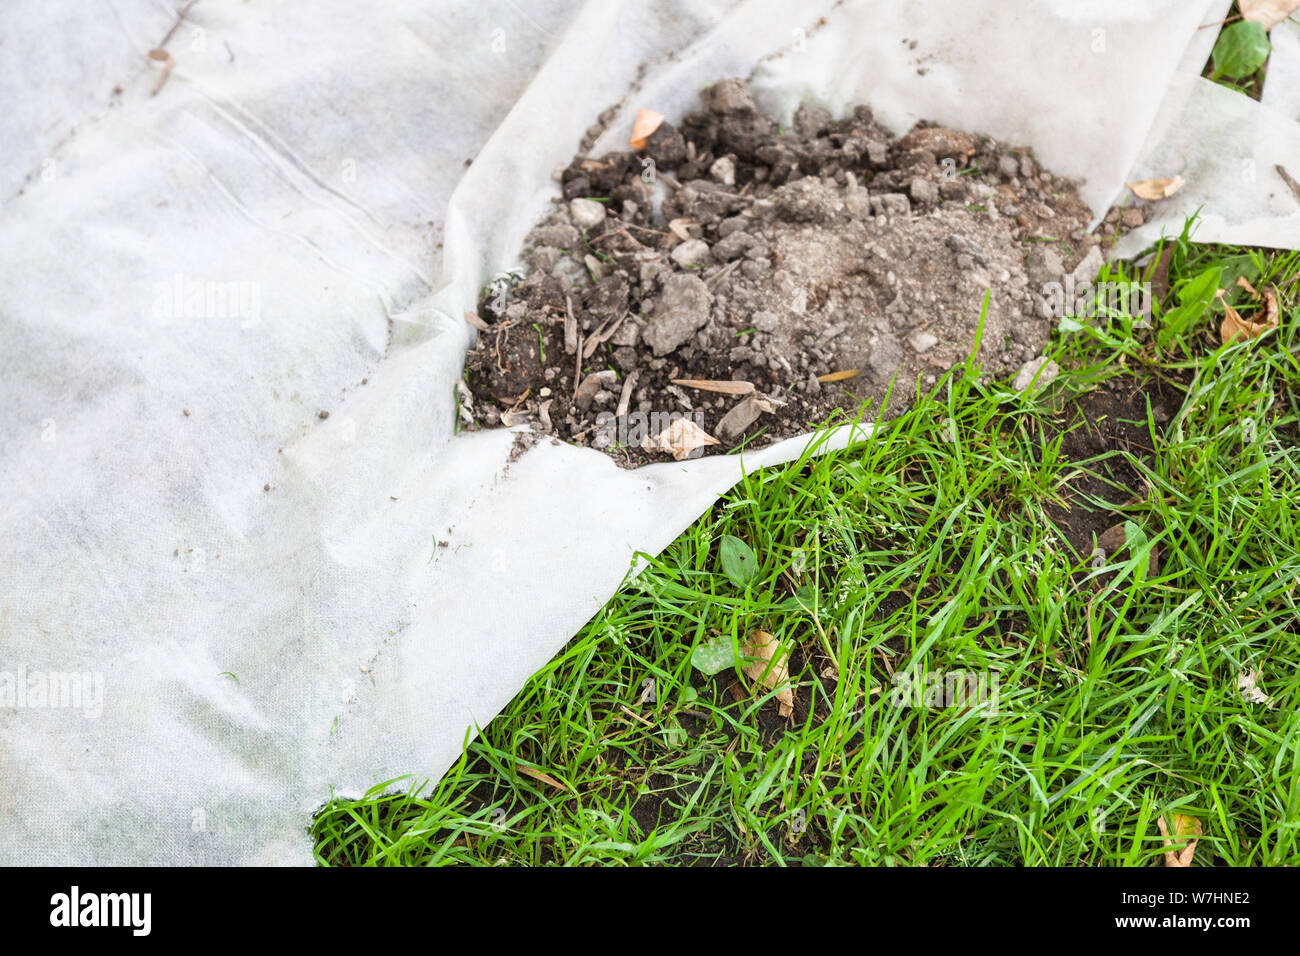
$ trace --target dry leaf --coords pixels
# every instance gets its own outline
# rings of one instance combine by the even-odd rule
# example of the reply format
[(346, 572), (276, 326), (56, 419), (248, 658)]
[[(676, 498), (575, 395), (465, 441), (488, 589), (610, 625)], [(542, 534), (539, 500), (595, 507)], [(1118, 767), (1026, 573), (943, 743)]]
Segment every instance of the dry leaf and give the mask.
[(1127, 182), (1126, 184), (1131, 191), (1141, 199), (1153, 201), (1170, 197), (1180, 190), (1185, 184), (1185, 180), (1180, 176), (1175, 177), (1150, 179), (1137, 182)]
[(1127, 546), (1127, 536), (1124, 522), (1121, 522), (1105, 530), (1097, 539), (1098, 547), (1103, 550), (1106, 556), (1112, 556)]
[(597, 393), (604, 388), (612, 388), (617, 382), (617, 373), (611, 369), (607, 369), (591, 373), (586, 376), (574, 393), (573, 399), (575, 404), (584, 412), (589, 408)]
[(1202, 826), (1198, 818), (1177, 813), (1173, 815), (1174, 837), (1180, 840), (1190, 839), (1182, 849), (1176, 852), (1170, 848), (1173, 842), (1163, 816), (1157, 816), (1157, 824), (1162, 837), (1163, 845), (1167, 848), (1164, 855), (1166, 867), (1186, 868), (1190, 866), (1199, 838), (1202, 834)]
[(860, 373), (860, 369), (845, 369), (816, 377), (819, 383), (831, 383), (854, 378)]
[(775, 412), (779, 404), (785, 404), (755, 392), (743, 397), (717, 424), (716, 431), (723, 440), (731, 441), (737, 438), (765, 412), (770, 414)]
[(472, 311), (465, 311), (463, 315), (465, 321), (472, 326), (480, 331), (488, 331), (490, 327), (478, 314)]
[(751, 382), (739, 380), (723, 381), (713, 380), (674, 379), (671, 384), (702, 390), (737, 396), (749, 394), (755, 392), (755, 386)]
[(1259, 22), (1268, 31), (1300, 8), (1300, 0), (1239, 0), (1239, 8), (1244, 19)]
[(503, 427), (510, 428), (528, 421), (531, 416), (530, 406), (526, 406), (522, 409), (508, 409), (501, 412), (500, 419)]
[(671, 232), (680, 240), (684, 242), (690, 240), (689, 226), (693, 224), (692, 220), (685, 218), (677, 218), (670, 221), (668, 225)]
[(1263, 294), (1266, 302), (1266, 310), (1265, 325), (1270, 328), (1278, 326), (1278, 305), (1275, 291), (1270, 288), (1264, 290)]
[(1261, 672), (1258, 668), (1252, 671), (1244, 671), (1236, 678), (1236, 685), (1245, 703), (1261, 703), (1271, 708), (1273, 704), (1273, 699), (1262, 691), (1257, 685)]
[(1243, 276), (1239, 276), (1236, 281), (1237, 286), (1245, 289), (1250, 292), (1254, 299), (1258, 300), (1259, 296), (1258, 292)]
[(754, 630), (741, 649), (742, 656), (755, 659), (744, 666), (743, 671), (751, 680), (760, 681), (769, 689), (782, 688), (776, 692), (779, 716), (788, 717), (793, 714), (793, 691), (789, 686), (788, 655), (774, 636), (764, 631)]
[(1244, 318), (1224, 300), (1224, 289), (1216, 290), (1216, 295), (1224, 305), (1225, 315), (1220, 327), (1220, 340), (1225, 345), (1242, 338), (1255, 338), (1278, 325), (1278, 308), (1275, 292), (1271, 289), (1265, 289), (1264, 294), (1266, 304), (1264, 320), (1250, 320)]
[(652, 110), (641, 108), (637, 111), (629, 143), (630, 148), (637, 150), (645, 149), (646, 139), (657, 130), (664, 120), (664, 116)]
[(709, 435), (699, 426), (688, 418), (678, 418), (653, 438), (646, 437), (642, 449), (652, 452), (665, 452), (671, 454), (676, 461), (683, 461), (691, 457), (693, 452), (706, 446), (719, 444), (718, 440)]
[(1152, 294), (1156, 301), (1162, 301), (1170, 290), (1170, 286), (1168, 274), (1172, 246), (1166, 244), (1161, 250), (1160, 256), (1151, 274)]
[(558, 790), (569, 791), (567, 786), (548, 774), (522, 764), (517, 764), (516, 768), (518, 772), (538, 781), (546, 784)]

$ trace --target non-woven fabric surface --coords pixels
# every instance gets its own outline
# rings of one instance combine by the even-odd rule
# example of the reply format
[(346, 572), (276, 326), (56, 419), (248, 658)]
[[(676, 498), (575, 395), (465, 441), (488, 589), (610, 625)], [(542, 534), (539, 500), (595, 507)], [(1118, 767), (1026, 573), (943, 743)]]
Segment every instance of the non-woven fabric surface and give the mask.
[[(1136, 166), (1190, 153), (1189, 169), (1222, 145), (1212, 116), (1182, 119), (1189, 109), (1219, 110), (1269, 158), (1297, 142), (1296, 115), (1206, 90), (1185, 65), (1227, 2), (880, 2), (403, 0), (379, 3), (200, 0), (177, 22), (179, 2), (15, 0), (0, 8), (0, 146), (0, 401), (0, 542), (0, 864), (307, 864), (310, 814), (326, 800), (406, 775), (403, 787), (439, 777), (490, 719), (622, 584), (638, 552), (657, 553), (747, 471), (798, 457), (799, 438), (753, 453), (623, 471), (597, 452), (544, 442), (515, 460), (508, 431), (455, 435), (454, 387), (473, 331), (459, 318), (491, 277), (518, 264), (521, 239), (559, 191), (554, 177), (600, 112), (618, 106), (596, 151), (623, 143), (638, 105), (678, 118), (715, 79), (751, 74), (761, 106), (787, 119), (806, 97), (840, 110), (865, 102), (897, 132), (924, 117), (1032, 147), (1051, 170), (1077, 177), (1100, 215)], [(1205, 198), (1207, 237), (1293, 245), (1294, 208), (1275, 202), (1265, 175)], [(172, 67), (147, 55), (166, 38)], [(836, 432), (827, 448), (865, 436)]]

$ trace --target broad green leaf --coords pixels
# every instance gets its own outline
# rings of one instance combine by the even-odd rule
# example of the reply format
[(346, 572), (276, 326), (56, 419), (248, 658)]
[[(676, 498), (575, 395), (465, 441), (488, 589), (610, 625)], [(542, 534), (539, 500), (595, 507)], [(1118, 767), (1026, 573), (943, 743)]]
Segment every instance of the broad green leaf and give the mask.
[(1212, 54), (1214, 74), (1236, 79), (1242, 79), (1251, 75), (1262, 66), (1269, 54), (1270, 46), (1266, 30), (1258, 21), (1242, 20), (1229, 26), (1220, 33)]
[(694, 650), (691, 658), (692, 666), (703, 673), (711, 676), (735, 665), (735, 651), (731, 637), (718, 637), (698, 645)]
[(754, 580), (759, 571), (758, 562), (752, 549), (742, 540), (734, 536), (726, 535), (720, 541), (720, 555), (723, 572), (737, 587), (744, 587)]
[(1181, 284), (1177, 293), (1179, 305), (1165, 313), (1158, 337), (1159, 346), (1164, 347), (1174, 338), (1183, 333), (1207, 313), (1212, 304), (1221, 280), (1221, 270), (1217, 267), (1211, 267)]

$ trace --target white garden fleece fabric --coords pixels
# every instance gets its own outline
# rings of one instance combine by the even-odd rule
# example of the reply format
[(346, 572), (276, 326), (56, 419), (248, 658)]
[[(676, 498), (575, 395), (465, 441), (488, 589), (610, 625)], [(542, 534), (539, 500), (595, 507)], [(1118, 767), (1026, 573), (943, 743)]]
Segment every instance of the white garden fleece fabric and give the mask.
[[(1300, 108), (1280, 92), (1263, 106), (1197, 78), (1227, 0), (1000, 0), (804, 3), (769, 0), (392, 0), (364, 5), (346, 0), (198, 0), (177, 26), (181, 0), (10, 0), (0, 7), (0, 404), (0, 864), (308, 864), (310, 815), (333, 793), (355, 797), (381, 781), (437, 779), (465, 744), (620, 586), (637, 551), (658, 552), (747, 470), (798, 456), (799, 439), (755, 454), (621, 471), (599, 453), (544, 443), (510, 465), (508, 432), (454, 436), (453, 390), (472, 331), (460, 318), (492, 275), (516, 265), (521, 239), (558, 191), (554, 177), (602, 109), (622, 105), (597, 151), (623, 143), (638, 105), (678, 118), (713, 80), (751, 73), (762, 107), (788, 118), (805, 97), (841, 110), (862, 101), (899, 132), (924, 117), (1032, 147), (1052, 170), (1086, 179), (1085, 196), (1100, 215), (1131, 177), (1183, 174), (1188, 187), (1164, 205), (1166, 225), (1203, 205), (1201, 238), (1295, 246), (1300, 208), (1273, 171), (1280, 161), (1300, 175)], [(147, 55), (167, 37), (171, 75)]]

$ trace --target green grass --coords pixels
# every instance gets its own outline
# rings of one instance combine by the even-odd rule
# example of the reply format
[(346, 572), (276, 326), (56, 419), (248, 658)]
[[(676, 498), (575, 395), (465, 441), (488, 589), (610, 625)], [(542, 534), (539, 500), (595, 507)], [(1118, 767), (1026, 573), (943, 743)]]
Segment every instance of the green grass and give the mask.
[[(1150, 332), (1121, 315), (1061, 334), (1052, 354), (1067, 370), (1049, 389), (1029, 397), (957, 368), (864, 446), (749, 475), (616, 595), (481, 734), (445, 778), (419, 794), (384, 795), (385, 783), (359, 801), (330, 801), (312, 824), (318, 861), (328, 865), (597, 864), (1162, 865), (1157, 815), (1189, 814), (1203, 824), (1194, 865), (1300, 864), (1300, 751), (1297, 747), (1300, 646), (1296, 583), (1300, 565), (1297, 338), (1300, 256), (1191, 245), (1184, 235), (1171, 244), (1169, 307), (1207, 269), (1281, 288), (1281, 327), (1252, 342), (1220, 347), (1214, 303), (1175, 312), (1179, 329), (1160, 338), (1170, 310), (1159, 310)], [(774, 695), (732, 667), (711, 678), (692, 668), (692, 649), (718, 637), (739, 645), (754, 628), (769, 631), (788, 648), (797, 704), (791, 720), (779, 718)], [(1075, 430), (1110, 427), (1073, 418), (1086, 393), (1108, 382), (1142, 390), (1131, 423), (1145, 440), (1086, 461), (1066, 457)], [(1079, 513), (1103, 506), (1127, 526), (1127, 548), (1095, 567), (1089, 540), (1076, 553), (1050, 518), (1066, 504)], [(760, 562), (757, 577), (740, 587), (720, 567), (719, 541), (728, 534), (746, 541)], [(950, 706), (926, 697), (928, 676), (982, 681), (986, 696)], [(1236, 678), (1254, 669), (1274, 706), (1243, 700)], [(909, 675), (921, 689), (918, 702), (893, 675)], [(1157, 426), (1157, 394), (1168, 421)]]

